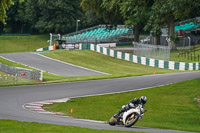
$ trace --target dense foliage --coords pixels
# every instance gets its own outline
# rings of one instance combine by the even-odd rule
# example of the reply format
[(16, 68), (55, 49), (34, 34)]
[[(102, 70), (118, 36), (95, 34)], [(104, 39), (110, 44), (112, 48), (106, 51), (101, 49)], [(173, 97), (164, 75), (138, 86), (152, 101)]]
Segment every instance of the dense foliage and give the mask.
[(166, 1), (160, 0), (92, 0), (94, 1), (88, 0), (82, 0), (81, 7), (87, 12), (91, 11), (96, 12), (96, 13), (98, 17), (102, 17), (105, 21), (110, 23), (111, 24), (115, 24), (122, 16), (124, 20), (123, 20), (126, 25), (134, 26), (134, 31), (135, 41), (139, 42), (139, 33), (140, 27), (144, 26), (146, 30), (152, 30), (154, 35), (154, 36), (159, 37), (161, 33), (161, 27), (168, 27), (169, 29), (169, 37), (173, 38), (174, 34), (174, 30), (175, 22), (190, 18), (191, 16), (195, 17), (200, 14), (199, 14), (194, 11), (200, 8), (199, 3), (200, 5), (200, 1), (196, 0), (164, 0)]
[[(50, 32), (55, 33), (67, 33), (75, 31), (76, 24), (76, 20), (80, 20), (80, 28), (85, 28), (93, 25), (102, 24), (102, 23), (115, 25), (120, 24), (125, 24), (133, 27), (134, 32), (135, 36), (135, 41), (139, 41), (139, 37), (140, 31), (144, 29), (153, 31), (154, 36), (158, 36), (161, 34), (160, 29), (162, 27), (169, 27), (169, 36), (173, 38), (174, 34), (174, 26), (177, 21), (180, 21), (194, 17), (200, 16), (200, 1), (198, 0), (133, 0), (0, 0), (0, 33), (33, 33), (35, 32), (46, 33)], [(9, 6), (11, 8), (8, 10)], [(2, 25), (6, 23), (6, 25)]]
[(7, 11), (9, 7), (13, 4), (12, 0), (1, 0), (0, 3), (0, 21), (5, 24), (5, 18), (7, 17), (6, 13), (6, 9)]
[[(170, 38), (173, 38), (175, 33), (174, 34), (175, 23), (178, 21), (180, 21), (191, 17), (192, 15), (193, 14), (200, 15), (200, 14), (196, 14), (195, 10), (199, 8), (200, 8), (199, 3), (200, 5), (200, 1), (198, 0), (164, 0), (166, 1), (160, 0), (154, 0), (154, 3), (151, 8), (151, 14), (148, 22), (146, 26), (146, 28), (148, 28), (152, 30), (154, 35), (159, 37), (161, 33), (160, 29), (165, 26), (166, 27), (168, 28), (168, 33)], [(172, 47), (176, 46), (174, 45), (174, 43)], [(170, 39), (172, 40), (174, 39)]]

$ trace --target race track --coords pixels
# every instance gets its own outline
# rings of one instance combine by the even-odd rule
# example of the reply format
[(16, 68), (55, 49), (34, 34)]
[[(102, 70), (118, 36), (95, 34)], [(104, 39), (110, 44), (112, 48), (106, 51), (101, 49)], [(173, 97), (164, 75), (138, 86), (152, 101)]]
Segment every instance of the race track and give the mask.
[(136, 77), (132, 77), (113, 79), (86, 81), (67, 83), (63, 83), (43, 85), (26, 86), (10, 87), (0, 87), (0, 119), (7, 119), (23, 121), (32, 122), (47, 123), (60, 125), (64, 125), (84, 127), (98, 129), (120, 130), (133, 131), (143, 132), (164, 133), (185, 133), (180, 131), (168, 130), (157, 129), (138, 127), (129, 128), (119, 127), (121, 126), (115, 127), (110, 126), (107, 124), (75, 119), (70, 117), (66, 117), (51, 115), (44, 114), (32, 112), (28, 110), (25, 110), (22, 106), (27, 103), (41, 101), (57, 99), (76, 97), (90, 95), (95, 95), (100, 94), (120, 92), (137, 90), (138, 89), (142, 89), (150, 87), (164, 85), (192, 79), (196, 78), (200, 78), (200, 72), (199, 71), (195, 72), (190, 72), (169, 74), (141, 76)]
[(32, 67), (43, 71), (51, 73), (56, 75), (67, 76), (83, 76), (96, 75), (100, 75), (105, 74), (107, 73), (100, 72), (93, 70), (85, 68), (67, 63), (56, 60), (39, 54), (33, 53), (9, 53), (7, 54), (0, 54), (0, 56), (9, 60), (14, 61), (18, 63)]

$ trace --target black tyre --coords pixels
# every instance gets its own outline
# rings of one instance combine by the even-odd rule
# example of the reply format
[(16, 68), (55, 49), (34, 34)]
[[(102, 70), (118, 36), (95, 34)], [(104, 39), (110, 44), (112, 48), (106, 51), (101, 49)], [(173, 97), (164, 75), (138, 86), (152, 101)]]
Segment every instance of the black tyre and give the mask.
[(138, 114), (134, 113), (130, 114), (126, 119), (125, 123), (125, 127), (130, 127), (134, 125), (138, 120), (139, 118)]
[(117, 118), (111, 117), (109, 121), (109, 125), (114, 126), (115, 126), (117, 122)]

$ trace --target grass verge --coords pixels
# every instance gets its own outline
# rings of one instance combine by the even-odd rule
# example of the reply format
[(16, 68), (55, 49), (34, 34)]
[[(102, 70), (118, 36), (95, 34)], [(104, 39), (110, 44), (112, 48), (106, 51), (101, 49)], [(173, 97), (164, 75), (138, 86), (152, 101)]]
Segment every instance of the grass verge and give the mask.
[[(27, 81), (23, 80), (17, 80), (20, 81), (20, 82), (15, 83), (17, 82), (13, 81), (16, 80), (12, 78), (12, 80), (7, 80), (7, 78), (6, 78), (7, 82), (6, 80), (5, 82), (5, 78), (1, 78), (0, 81), (1, 79), (0, 84), (0, 86), (9, 86), (24, 85), (28, 85), (42, 83), (40, 82), (34, 81), (30, 80), (32, 81), (28, 80), (30, 81), (26, 80)], [(38, 70), (31, 67), (22, 65), (18, 63), (10, 61), (0, 57), (0, 62), (2, 63), (10, 66), (23, 68), (31, 70), (38, 71)], [(46, 81), (51, 81), (63, 79), (63, 76), (59, 76), (51, 74), (47, 72), (43, 72), (43, 80)], [(8, 77), (6, 73), (2, 72), (0, 74), (5, 76)], [(21, 82), (21, 81), (24, 81), (26, 82)]]
[[(133, 76), (150, 75), (155, 73), (158, 74), (164, 73), (181, 72), (177, 70), (172, 70), (162, 69), (146, 66), (122, 60), (121, 60), (103, 55), (95, 52), (85, 50), (81, 51), (72, 50), (66, 51), (68, 50), (57, 50), (59, 51), (54, 51), (42, 52), (43, 55), (56, 59), (73, 64), (91, 69), (111, 74), (109, 75), (88, 76), (70, 77), (60, 76), (45, 72), (43, 74), (43, 80), (46, 81), (42, 83), (51, 83), (79, 81), (88, 80), (105, 79), (112, 78), (116, 78)], [(0, 62), (1, 62), (8, 65), (16, 67), (20, 67), (28, 69), (37, 70), (27, 66), (23, 66), (23, 65), (0, 58)]]
[[(77, 132), (85, 133), (131, 133), (127, 131), (120, 131), (102, 130), (98, 130), (85, 128), (70, 126), (64, 126), (48, 124), (43, 124), (31, 122), (23, 122), (8, 120), (0, 120), (0, 133), (79, 133)], [(136, 132), (134, 132), (132, 133), (136, 133)], [(138, 131), (137, 133), (140, 133)]]
[(177, 50), (175, 50), (171, 51), (171, 55), (170, 58), (172, 61), (183, 62), (199, 62), (200, 60), (200, 45), (196, 45), (194, 48), (194, 46), (188, 47), (189, 46), (181, 47), (177, 47)]
[(33, 80), (29, 80), (24, 78), (17, 78), (16, 76), (5, 73), (0, 71), (0, 86), (5, 85), (3, 86), (12, 85), (23, 84), (32, 83), (33, 84), (37, 82)]
[[(23, 85), (32, 84), (36, 84), (39, 82), (35, 81), (22, 78), (17, 78), (13, 75), (8, 74), (4, 72), (1, 72), (0, 70), (0, 86), (10, 86)], [(15, 67), (26, 68), (24, 69), (35, 70), (36, 72), (36, 69), (26, 66), (10, 61), (9, 61), (5, 59), (0, 57), (0, 62), (7, 65)]]
[(30, 36), (0, 36), (0, 44), (1, 50), (0, 48), (0, 53), (6, 53), (23, 52), (31, 52), (35, 50), (36, 49), (48, 46), (50, 44), (46, 41), (49, 40), (49, 35), (32, 35)]
[(134, 76), (143, 75), (147, 75), (154, 74), (155, 71), (157, 74), (164, 73), (177, 72), (181, 72), (177, 70), (175, 70), (161, 69), (138, 64), (131, 62), (123, 60), (118, 59), (101, 54), (92, 51), (86, 50), (79, 51), (79, 50), (68, 51), (64, 50), (59, 50), (61, 51), (57, 51), (42, 53), (43, 55), (56, 59), (73, 64), (91, 69), (107, 73), (112, 75), (105, 75), (109, 77), (109, 76), (114, 77)]
[(27, 69), (32, 70), (38, 70), (24, 65), (22, 65), (18, 63), (7, 60), (4, 58), (0, 57), (0, 62), (9, 66), (18, 67)]
[[(165, 86), (152, 88), (150, 89), (124, 93), (99, 96), (95, 96), (79, 98), (70, 100), (66, 103), (58, 103), (50, 105), (44, 105), (44, 109), (55, 112), (61, 112), (69, 116), (86, 119), (90, 119), (104, 121), (108, 121), (108, 119), (120, 109), (122, 105), (126, 104), (135, 97), (139, 97), (143, 95), (147, 96), (148, 100), (146, 106), (147, 112), (142, 120), (139, 120), (136, 126), (140, 126), (156, 128), (170, 129), (188, 131), (200, 132), (200, 125), (199, 127), (200, 119), (200, 108), (196, 99), (194, 98), (200, 98), (200, 79), (194, 79), (196, 80), (187, 81)], [(69, 113), (71, 108), (73, 108), (73, 113)]]
[[(198, 54), (200, 56), (200, 51), (197, 51), (195, 54), (196, 54), (194, 58), (194, 53), (192, 51), (190, 54), (186, 54), (182, 55), (179, 56), (179, 52), (177, 51), (172, 51), (170, 56), (170, 60), (180, 62), (188, 62), (193, 63), (194, 62), (198, 62)], [(200, 57), (199, 59), (200, 62)]]

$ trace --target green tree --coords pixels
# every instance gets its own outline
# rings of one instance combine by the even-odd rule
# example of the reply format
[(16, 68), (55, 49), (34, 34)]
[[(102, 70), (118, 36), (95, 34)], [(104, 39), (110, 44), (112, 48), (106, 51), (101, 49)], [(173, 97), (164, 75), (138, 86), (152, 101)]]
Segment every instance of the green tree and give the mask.
[(110, 24), (122, 24), (125, 18), (125, 24), (134, 27), (134, 31), (135, 41), (138, 42), (139, 42), (139, 26), (143, 24), (144, 24), (148, 17), (149, 8), (152, 6), (153, 0), (109, 0), (82, 0), (81, 7), (82, 5), (83, 10), (87, 12), (90, 11), (95, 11), (97, 16), (101, 17), (105, 20), (104, 21)]
[(18, 0), (13, 0), (14, 3), (7, 12), (7, 16), (9, 16), (5, 19), (7, 24), (4, 27), (4, 32), (9, 33), (22, 33), (24, 32), (24, 28), (27, 24), (26, 21), (27, 21), (25, 17), (25, 11), (24, 13), (25, 7), (25, 6), (24, 2), (22, 2)]
[(77, 19), (81, 19), (83, 15), (80, 5), (80, 0), (27, 0), (26, 9), (26, 15), (29, 19), (30, 17), (30, 22), (34, 28), (38, 29), (41, 33), (48, 32), (61, 33), (74, 31)]
[(35, 26), (38, 21), (39, 21), (39, 17), (41, 16), (40, 13), (41, 11), (39, 5), (39, 1), (37, 0), (26, 0), (25, 3), (25, 14), (26, 20), (27, 18), (30, 25), (30, 29), (35, 29)]
[(13, 1), (11, 0), (0, 0), (0, 21), (4, 24), (6, 24), (5, 19), (7, 17), (6, 12), (6, 10), (10, 9), (9, 8), (13, 3)]
[(149, 13), (152, 5), (153, 4), (153, 0), (123, 0), (120, 7), (121, 13), (125, 20), (125, 24), (133, 26), (134, 30), (134, 37), (136, 42), (139, 42), (139, 34), (140, 27), (143, 23), (143, 26), (147, 21), (150, 15)]
[[(155, 0), (155, 2), (152, 8), (151, 16), (149, 20), (146, 28), (152, 29), (155, 36), (159, 37), (161, 33), (160, 30), (163, 27), (168, 27), (168, 34), (170, 38), (172, 41), (171, 48), (174, 49), (175, 49), (175, 45), (174, 41), (175, 35), (175, 29), (174, 31), (175, 26), (175, 22), (183, 20), (189, 16), (195, 8), (199, 6), (199, 0), (164, 0), (166, 1), (160, 0)], [(159, 44), (159, 39), (157, 39), (157, 44)]]
[(102, 14), (103, 18), (107, 23), (116, 25), (119, 24), (124, 23), (123, 16), (121, 15), (120, 8), (122, 1), (123, 0), (103, 0), (102, 5), (101, 3), (101, 7), (103, 10)]
[(82, 0), (81, 5), (82, 8), (86, 13), (91, 12), (95, 12), (97, 17), (101, 19), (102, 18), (106, 23), (115, 25), (119, 23), (123, 23), (123, 19), (120, 13), (120, 5), (119, 5), (121, 1), (122, 0)]
[(101, 7), (101, 5), (103, 1), (104, 0), (82, 0), (81, 2), (81, 6), (84, 11), (86, 12), (90, 11), (94, 11), (96, 14), (96, 16), (101, 17), (103, 16), (101, 15), (103, 11)]

